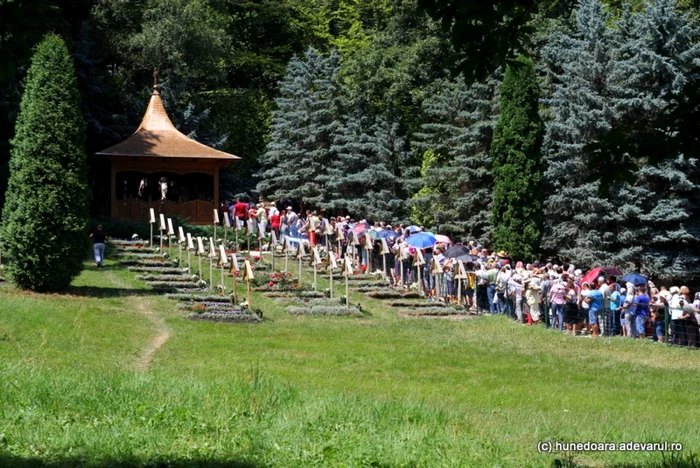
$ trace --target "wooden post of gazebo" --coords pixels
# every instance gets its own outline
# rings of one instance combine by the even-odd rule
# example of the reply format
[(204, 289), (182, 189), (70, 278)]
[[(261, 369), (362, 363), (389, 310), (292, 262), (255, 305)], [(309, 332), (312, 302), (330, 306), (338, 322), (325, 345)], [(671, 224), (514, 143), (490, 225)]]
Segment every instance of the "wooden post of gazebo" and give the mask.
[[(133, 220), (143, 220), (147, 218), (148, 208), (153, 208), (158, 213), (163, 213), (169, 216), (179, 216), (194, 224), (211, 224), (212, 209), (219, 209), (219, 175), (220, 169), (240, 159), (236, 156), (211, 148), (188, 137), (176, 129), (166, 112), (156, 84), (141, 124), (132, 136), (121, 142), (95, 154), (107, 157), (111, 162), (111, 217)], [(143, 198), (133, 197), (122, 200), (117, 200), (118, 175), (129, 172), (146, 175), (164, 173), (182, 176), (189, 174), (205, 174), (212, 177), (211, 199), (204, 200), (196, 198), (183, 201), (181, 197), (175, 200), (173, 193), (163, 199), (159, 196), (153, 201)]]

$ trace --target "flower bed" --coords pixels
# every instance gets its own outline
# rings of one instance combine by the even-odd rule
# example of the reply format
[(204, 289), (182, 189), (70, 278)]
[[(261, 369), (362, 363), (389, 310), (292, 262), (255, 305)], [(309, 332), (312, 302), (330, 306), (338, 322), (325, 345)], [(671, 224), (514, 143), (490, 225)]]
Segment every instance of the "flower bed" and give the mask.
[(259, 316), (248, 309), (243, 310), (245, 311), (236, 310), (232, 311), (226, 310), (209, 311), (201, 313), (191, 313), (187, 315), (187, 319), (195, 321), (208, 321), (234, 323), (259, 323), (263, 320)]
[(123, 259), (119, 261), (119, 265), (131, 266), (154, 267), (178, 267), (178, 262), (174, 260), (170, 260), (160, 257), (161, 258), (147, 259), (143, 259), (133, 258)]
[(136, 273), (157, 273), (165, 275), (169, 275), (186, 274), (186, 268), (184, 269), (179, 268), (175, 267), (153, 267), (131, 266), (133, 267), (128, 267), (128, 271)]
[(348, 279), (352, 282), (362, 281), (373, 280), (378, 280), (382, 278), (381, 275), (370, 274), (364, 273), (355, 273), (357, 274), (350, 275)]
[(149, 248), (149, 242), (141, 240), (137, 241), (118, 239), (109, 239), (108, 244), (113, 246), (127, 248), (125, 247), (142, 248)]
[(149, 260), (165, 258), (162, 254), (155, 253), (141, 252), (135, 253), (137, 252), (121, 252), (119, 255), (120, 259), (126, 260), (130, 259), (143, 260)]
[(351, 282), (350, 286), (356, 288), (373, 287), (390, 287), (390, 285), (387, 281), (383, 280), (363, 280), (359, 281), (355, 281)]
[(360, 310), (356, 307), (334, 306), (318, 306), (308, 307), (290, 306), (286, 309), (290, 315), (316, 315), (333, 316), (354, 315), (361, 314)]
[(192, 275), (180, 273), (181, 274), (145, 274), (137, 275), (136, 279), (140, 281), (156, 281), (179, 282), (187, 282), (196, 280)]
[(391, 286), (388, 284), (383, 284), (385, 285), (377, 286), (366, 286), (357, 288), (356, 291), (362, 293), (367, 293), (378, 292), (382, 291), (393, 290)]
[(378, 299), (397, 299), (402, 298), (406, 299), (410, 298), (415, 299), (422, 297), (417, 292), (411, 291), (400, 291), (389, 289), (384, 290), (377, 290), (372, 292), (368, 292), (366, 295), (371, 298)]
[(470, 316), (466, 312), (462, 310), (458, 310), (450, 307), (426, 307), (428, 308), (412, 309), (402, 309), (398, 311), (399, 315), (410, 316)]
[(264, 296), (270, 298), (321, 298), (326, 297), (325, 293), (320, 291), (266, 291), (268, 292), (263, 292)]
[(435, 302), (426, 302), (404, 301), (394, 301), (388, 304), (392, 307), (407, 308), (447, 308), (443, 303)]
[(155, 290), (165, 291), (182, 290), (188, 290), (195, 289), (199, 290), (203, 289), (207, 284), (203, 282), (196, 282), (192, 281), (188, 282), (182, 281), (176, 281), (172, 282), (168, 281), (153, 281), (151, 282), (147, 282), (146, 286), (151, 288)]
[(166, 294), (166, 298), (173, 300), (192, 302), (207, 302), (226, 303), (230, 304), (232, 302), (230, 296), (220, 295), (206, 294), (202, 295), (186, 293), (177, 293), (173, 294)]
[(239, 306), (235, 306), (230, 303), (224, 303), (212, 301), (200, 301), (196, 302), (183, 302), (178, 305), (178, 309), (181, 310), (196, 312), (201, 312), (221, 310), (230, 311), (240, 311), (244, 310)]

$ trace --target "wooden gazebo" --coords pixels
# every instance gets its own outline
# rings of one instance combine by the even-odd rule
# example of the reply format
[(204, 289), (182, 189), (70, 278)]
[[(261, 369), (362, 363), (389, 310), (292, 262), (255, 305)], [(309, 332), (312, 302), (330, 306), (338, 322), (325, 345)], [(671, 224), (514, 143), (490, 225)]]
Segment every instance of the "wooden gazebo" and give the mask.
[[(240, 158), (196, 142), (176, 129), (166, 112), (158, 89), (155, 85), (148, 107), (140, 125), (133, 135), (124, 141), (95, 154), (104, 156), (111, 161), (111, 217), (116, 218), (142, 221), (147, 219), (149, 208), (154, 208), (157, 213), (163, 213), (169, 216), (179, 216), (197, 224), (207, 224), (212, 222), (213, 209), (219, 207), (219, 170)], [(167, 197), (161, 200), (160, 186), (163, 182), (168, 184)]]

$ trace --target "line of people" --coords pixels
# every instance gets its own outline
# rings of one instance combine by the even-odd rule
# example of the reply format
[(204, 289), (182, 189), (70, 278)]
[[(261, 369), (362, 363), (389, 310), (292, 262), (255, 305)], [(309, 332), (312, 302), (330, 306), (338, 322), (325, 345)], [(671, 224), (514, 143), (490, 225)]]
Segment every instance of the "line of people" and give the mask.
[[(640, 338), (649, 337), (662, 343), (667, 335), (674, 344), (700, 347), (700, 292), (692, 299), (688, 287), (657, 287), (651, 282), (645, 284), (619, 283), (617, 276), (603, 275), (591, 281), (583, 281), (583, 272), (572, 265), (514, 263), (506, 252), (492, 252), (472, 240), (463, 245), (472, 257), (462, 263), (465, 271), (460, 275), (458, 260), (444, 256), (449, 244), (438, 242), (428, 248), (418, 249), (409, 245), (408, 238), (416, 233), (403, 224), (392, 226), (383, 222), (369, 223), (365, 220), (356, 221), (349, 216), (325, 217), (312, 209), (298, 215), (290, 204), (280, 211), (275, 203), (248, 204), (239, 199), (228, 207), (232, 216), (240, 220), (249, 229), (275, 231), (281, 243), (286, 236), (331, 250), (340, 257), (348, 253), (356, 257), (361, 271), (383, 274), (397, 287), (411, 287), (421, 289), (428, 299), (449, 302), (460, 302), (469, 310), (476, 313), (508, 314), (521, 323), (532, 324), (544, 322), (550, 327), (572, 334), (584, 334), (595, 337), (602, 334)], [(353, 245), (353, 232), (361, 232), (361, 237), (368, 235), (375, 239), (372, 250)], [(414, 266), (419, 249), (425, 262), (422, 266)], [(390, 250), (383, 253), (380, 241), (383, 237)], [(371, 231), (384, 234), (372, 236)]]

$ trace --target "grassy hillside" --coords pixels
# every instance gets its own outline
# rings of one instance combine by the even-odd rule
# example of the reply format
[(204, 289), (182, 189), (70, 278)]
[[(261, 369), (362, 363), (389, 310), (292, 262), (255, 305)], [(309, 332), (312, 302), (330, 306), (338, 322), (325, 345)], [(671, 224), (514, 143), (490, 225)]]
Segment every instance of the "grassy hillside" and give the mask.
[(352, 295), (352, 303), (362, 300), (367, 313), (360, 317), (291, 317), (276, 301), (254, 294), (252, 303), (265, 311), (263, 324), (219, 324), (187, 321), (172, 301), (149, 293), (131, 273), (111, 260), (103, 271), (88, 265), (67, 295), (40, 295), (15, 291), (3, 283), (0, 292), (0, 466), (212, 466), (551, 466), (557, 459), (585, 466), (657, 466), (670, 460), (658, 453), (579, 453), (573, 456), (539, 454), (538, 440), (621, 442), (683, 442), (684, 461), (673, 466), (696, 466), (689, 456), (700, 449), (700, 412), (693, 389), (700, 388), (700, 353), (618, 338), (596, 340), (566, 336), (540, 328), (519, 326), (502, 317), (483, 317), (464, 321), (399, 317), (379, 302)]

